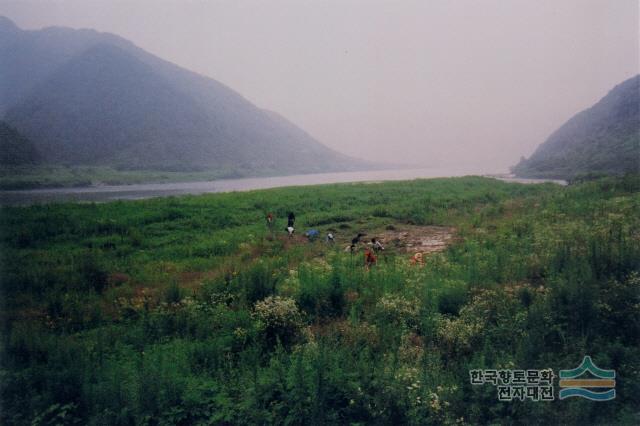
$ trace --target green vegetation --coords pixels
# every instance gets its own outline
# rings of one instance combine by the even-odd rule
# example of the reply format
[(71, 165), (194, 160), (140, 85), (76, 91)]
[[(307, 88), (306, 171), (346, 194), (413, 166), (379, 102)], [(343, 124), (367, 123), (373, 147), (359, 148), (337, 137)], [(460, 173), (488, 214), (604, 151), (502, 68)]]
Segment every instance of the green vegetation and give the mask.
[(110, 167), (74, 166), (50, 165), (22, 165), (20, 166), (6, 166), (0, 169), (0, 189), (7, 190), (14, 190), (40, 188), (93, 186), (100, 185), (120, 185), (146, 183), (161, 183), (206, 181), (229, 178), (238, 178), (252, 176), (256, 176), (256, 173), (249, 170), (244, 171), (237, 169), (222, 169), (194, 172), (177, 172), (153, 170), (120, 170)]
[[(536, 424), (637, 423), (640, 387), (640, 180), (638, 176), (592, 181), (573, 186), (511, 184), (477, 177), (368, 184), (333, 185), (100, 204), (65, 204), (3, 209), (1, 214), (2, 296), (1, 392), (3, 424), (338, 424), (478, 424), (501, 423)], [(588, 354), (599, 367), (617, 370), (616, 399), (603, 404), (580, 399), (546, 402), (499, 402), (494, 386), (469, 384), (469, 368), (570, 369)], [(456, 227), (455, 238), (446, 250), (426, 256), (424, 266), (409, 264), (408, 255), (387, 242), (388, 249), (371, 269), (364, 268), (362, 254), (344, 253), (344, 244), (360, 230), (372, 235), (409, 224)], [(311, 226), (324, 232), (332, 229), (340, 241), (335, 246), (282, 236), (288, 210), (296, 213), (298, 234)], [(264, 217), (271, 210), (277, 221), (273, 235), (266, 229)]]

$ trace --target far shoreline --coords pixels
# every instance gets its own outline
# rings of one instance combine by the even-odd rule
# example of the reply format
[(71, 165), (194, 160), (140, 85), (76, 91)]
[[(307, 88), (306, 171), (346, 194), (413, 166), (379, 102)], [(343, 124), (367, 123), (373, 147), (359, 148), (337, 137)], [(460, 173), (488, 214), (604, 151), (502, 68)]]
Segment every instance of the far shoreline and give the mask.
[(69, 202), (106, 202), (120, 200), (134, 200), (159, 197), (245, 191), (287, 187), (334, 184), (367, 183), (421, 179), (448, 178), (475, 176), (522, 184), (551, 183), (566, 185), (566, 181), (547, 179), (521, 179), (505, 173), (487, 173), (481, 170), (466, 168), (424, 168), (420, 169), (378, 170), (365, 171), (310, 174), (264, 177), (250, 177), (231, 179), (144, 183), (135, 183), (120, 185), (96, 185), (88, 186), (0, 190), (0, 206), (21, 206), (44, 203)]

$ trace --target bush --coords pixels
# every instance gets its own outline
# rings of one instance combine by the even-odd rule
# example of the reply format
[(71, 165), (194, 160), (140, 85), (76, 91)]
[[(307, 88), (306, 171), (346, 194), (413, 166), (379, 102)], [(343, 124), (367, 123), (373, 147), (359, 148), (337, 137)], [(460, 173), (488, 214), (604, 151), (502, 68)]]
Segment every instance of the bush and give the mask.
[(382, 297), (377, 303), (375, 309), (375, 316), (380, 323), (386, 325), (391, 324), (403, 328), (416, 328), (419, 323), (419, 319), (420, 305), (417, 299), (409, 299), (403, 296), (393, 294), (389, 294)]
[(296, 274), (291, 274), (286, 281), (284, 289), (290, 292), (297, 287), (296, 298), (301, 309), (309, 315), (312, 320), (323, 320), (327, 318), (333, 318), (342, 316), (345, 304), (344, 293), (340, 273), (336, 270), (331, 270), (331, 267), (324, 262), (314, 262), (313, 264), (303, 263)]
[(438, 299), (438, 311), (443, 314), (448, 315), (458, 315), (461, 308), (468, 300), (468, 291), (464, 282), (447, 282), (448, 285), (444, 288)]
[(277, 296), (270, 296), (256, 303), (254, 310), (254, 316), (259, 322), (259, 326), (265, 338), (268, 347), (272, 348), (279, 342), (285, 347), (289, 346), (299, 340), (303, 324), (302, 318), (295, 301), (290, 298), (284, 298)]
[(497, 351), (503, 349), (511, 349), (511, 344), (519, 339), (523, 333), (524, 313), (518, 311), (521, 307), (512, 294), (505, 291), (483, 290), (474, 296), (472, 300), (461, 308), (457, 318), (441, 318), (437, 333), (440, 340), (444, 345), (444, 349), (452, 355), (470, 353), (476, 345), (484, 342)]
[(251, 306), (256, 302), (265, 298), (273, 294), (275, 290), (277, 279), (270, 264), (264, 261), (258, 261), (256, 264), (244, 270), (238, 275), (237, 280), (243, 293), (247, 306)]
[(80, 264), (80, 268), (81, 279), (83, 280), (82, 287), (86, 289), (92, 289), (100, 294), (107, 286), (109, 275), (107, 269), (104, 267), (97, 254), (93, 253), (89, 253), (88, 255), (83, 256)]
[(165, 289), (163, 297), (165, 303), (170, 304), (168, 305), (174, 304), (178, 304), (182, 300), (184, 296), (183, 291), (180, 287), (176, 281), (172, 281), (169, 286)]

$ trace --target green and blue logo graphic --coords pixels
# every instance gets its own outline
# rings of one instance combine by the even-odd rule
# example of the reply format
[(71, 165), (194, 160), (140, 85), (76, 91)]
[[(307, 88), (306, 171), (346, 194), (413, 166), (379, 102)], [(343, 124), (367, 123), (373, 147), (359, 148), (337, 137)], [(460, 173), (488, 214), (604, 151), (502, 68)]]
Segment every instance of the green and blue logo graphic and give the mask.
[[(559, 399), (563, 399), (571, 397), (580, 397), (595, 401), (608, 401), (614, 399), (616, 395), (615, 386), (615, 380), (616, 374), (615, 370), (606, 370), (598, 368), (593, 362), (590, 356), (585, 356), (582, 362), (577, 368), (570, 370), (560, 370), (559, 376), (560, 380), (559, 384), (561, 389), (559, 393)], [(597, 378), (587, 378), (579, 379), (578, 377), (582, 375), (588, 372)], [(602, 390), (596, 391), (590, 389), (600, 389)]]

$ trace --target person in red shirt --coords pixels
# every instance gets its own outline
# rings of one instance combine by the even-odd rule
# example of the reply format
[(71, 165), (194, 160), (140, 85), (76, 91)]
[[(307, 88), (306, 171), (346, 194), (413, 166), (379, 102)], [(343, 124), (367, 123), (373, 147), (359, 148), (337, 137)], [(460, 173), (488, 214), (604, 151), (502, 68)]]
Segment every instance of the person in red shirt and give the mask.
[(365, 266), (368, 268), (376, 264), (377, 259), (372, 249), (368, 248), (367, 248), (364, 254), (365, 260)]

